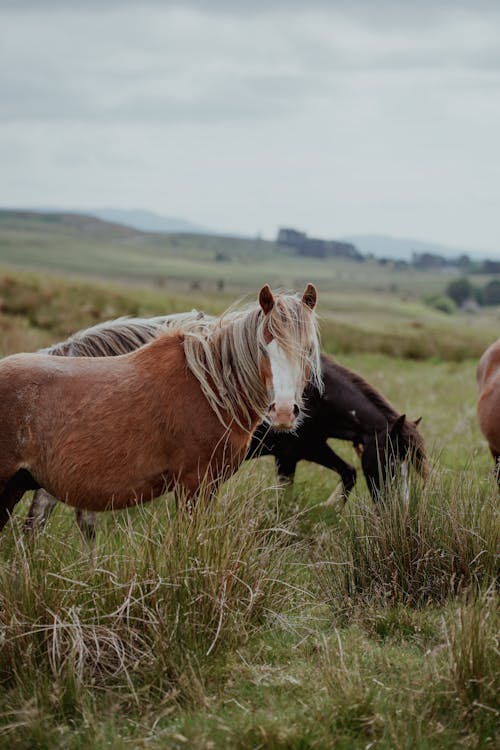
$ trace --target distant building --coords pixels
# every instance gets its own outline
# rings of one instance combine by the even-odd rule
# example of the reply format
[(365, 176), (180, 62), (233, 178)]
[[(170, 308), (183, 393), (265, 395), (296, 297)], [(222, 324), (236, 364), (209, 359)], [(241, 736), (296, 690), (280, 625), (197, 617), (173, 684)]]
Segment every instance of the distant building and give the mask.
[(447, 267), (449, 265), (456, 265), (456, 258), (452, 261), (442, 256), (435, 254), (426, 252), (422, 253), (414, 253), (412, 255), (412, 264), (417, 268), (424, 270)]
[(364, 257), (353, 244), (331, 240), (325, 240), (309, 237), (304, 233), (291, 228), (280, 228), (276, 241), (278, 245), (285, 246), (295, 249), (298, 255), (321, 258), (334, 257), (348, 259), (356, 261), (363, 261)]

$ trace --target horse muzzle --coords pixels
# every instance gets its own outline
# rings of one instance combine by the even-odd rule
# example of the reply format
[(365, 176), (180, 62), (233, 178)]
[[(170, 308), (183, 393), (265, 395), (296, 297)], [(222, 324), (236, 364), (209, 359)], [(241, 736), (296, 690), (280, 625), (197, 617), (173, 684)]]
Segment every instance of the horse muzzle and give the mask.
[(300, 411), (298, 404), (287, 402), (280, 402), (276, 401), (270, 405), (268, 414), (271, 425), (274, 430), (290, 431), (296, 427), (298, 418)]

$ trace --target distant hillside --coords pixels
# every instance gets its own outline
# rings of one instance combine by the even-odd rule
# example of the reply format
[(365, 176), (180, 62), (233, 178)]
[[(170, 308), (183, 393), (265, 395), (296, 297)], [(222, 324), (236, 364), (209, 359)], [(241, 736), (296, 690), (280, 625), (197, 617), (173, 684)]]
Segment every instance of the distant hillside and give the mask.
[(164, 216), (151, 211), (139, 209), (97, 208), (82, 209), (78, 208), (66, 208), (55, 206), (37, 206), (32, 208), (26, 208), (4, 209), (13, 213), (40, 214), (55, 216), (77, 216), (94, 217), (106, 222), (117, 224), (144, 232), (174, 234), (198, 234), (209, 235), (218, 234), (213, 230), (181, 218)]
[(409, 238), (400, 238), (384, 235), (350, 235), (342, 238), (342, 240), (353, 244), (365, 255), (401, 260), (411, 260), (413, 253), (420, 254), (428, 253), (449, 258), (454, 258), (465, 254), (475, 259), (500, 259), (500, 251), (496, 254), (461, 248), (452, 248), (435, 243), (416, 240)]
[(128, 226), (145, 232), (168, 233), (206, 234), (211, 235), (217, 233), (208, 228), (180, 218), (163, 216), (150, 211), (142, 210), (110, 209), (89, 209), (86, 213), (104, 220)]
[(258, 238), (249, 238), (179, 233), (150, 233), (80, 214), (0, 210), (0, 264), (56, 272), (91, 275), (95, 277), (154, 284), (177, 293), (181, 290), (200, 296), (200, 291), (228, 295), (233, 298), (249, 292), (253, 293), (265, 282), (277, 287), (298, 289), (310, 281), (317, 284), (322, 294), (357, 289), (397, 292), (415, 297), (440, 293), (448, 279), (457, 273), (452, 269), (444, 269), (443, 274), (418, 272), (403, 274), (373, 261), (358, 263), (347, 257), (330, 258), (311, 257), (298, 254), (297, 250)]
[(282, 256), (290, 257), (293, 253), (264, 240), (202, 234), (146, 232), (84, 214), (5, 210), (0, 210), (0, 262), (26, 267), (76, 273), (80, 273), (164, 284), (212, 285), (219, 287), (233, 285), (240, 289), (259, 283), (265, 270), (261, 266), (265, 263), (275, 264), (266, 280), (282, 284)]

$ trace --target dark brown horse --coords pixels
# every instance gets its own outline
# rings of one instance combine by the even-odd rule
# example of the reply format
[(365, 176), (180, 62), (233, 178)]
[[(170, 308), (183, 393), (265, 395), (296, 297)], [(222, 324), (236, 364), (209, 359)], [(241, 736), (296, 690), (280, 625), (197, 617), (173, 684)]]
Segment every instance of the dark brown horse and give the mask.
[(321, 392), (312, 385), (307, 387), (304, 396), (304, 412), (306, 416), (294, 433), (280, 434), (261, 424), (253, 435), (249, 456), (271, 455), (275, 457), (277, 472), (282, 482), (292, 483), (298, 462), (302, 460), (314, 462), (338, 473), (343, 481), (341, 494), (345, 502), (356, 481), (356, 472), (353, 466), (347, 463), (334, 452), (327, 442), (330, 437), (351, 442), (360, 456), (363, 472), (373, 500), (378, 501), (383, 486), (399, 472), (406, 482), (407, 460), (411, 462), (421, 476), (425, 479), (427, 472), (427, 464), (424, 442), (417, 428), (418, 422), (413, 422), (397, 412), (384, 396), (359, 375), (337, 363), (326, 355), (321, 355), (323, 386)]
[(294, 429), (302, 401), (302, 393), (308, 377), (320, 385), (319, 351), (315, 319), (316, 289), (309, 284), (302, 297), (287, 294), (274, 297), (268, 285), (261, 289), (258, 306), (223, 318), (215, 325), (193, 319), (165, 332), (132, 353), (114, 357), (62, 357), (40, 354), (13, 355), (0, 361), (0, 529), (5, 525), (13, 509), (26, 490), (41, 488), (77, 508), (95, 511), (121, 508), (149, 500), (167, 489), (179, 489), (192, 499), (201, 491), (214, 491), (222, 479), (235, 471), (247, 453), (252, 432), (265, 415), (279, 429)]
[(477, 370), (477, 379), (479, 391), (479, 397), (477, 407), (477, 412), (480, 429), (487, 441), (495, 463), (495, 470), (497, 482), (500, 490), (500, 338), (485, 351), (480, 360)]

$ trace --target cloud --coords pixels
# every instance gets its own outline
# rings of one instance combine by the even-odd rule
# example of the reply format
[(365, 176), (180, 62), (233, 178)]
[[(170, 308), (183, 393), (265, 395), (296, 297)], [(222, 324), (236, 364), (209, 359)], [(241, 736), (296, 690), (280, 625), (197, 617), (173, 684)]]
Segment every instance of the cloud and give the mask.
[(329, 234), (372, 231), (412, 234), (463, 246), (465, 237), (481, 236), (484, 246), (497, 243), (494, 207), (500, 182), (500, 168), (492, 157), (500, 124), (500, 31), (493, 19), (499, 8), (496, 3), (435, 2), (309, 2), (198, 2), (168, 3), (17, 1), (0, 3), (3, 42), (0, 52), (0, 164), (4, 177), (0, 190), (0, 203), (62, 204), (62, 198), (74, 205), (124, 205), (151, 208), (239, 231), (274, 231), (275, 224), (299, 222), (309, 232)]

